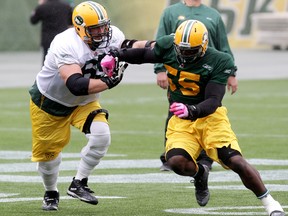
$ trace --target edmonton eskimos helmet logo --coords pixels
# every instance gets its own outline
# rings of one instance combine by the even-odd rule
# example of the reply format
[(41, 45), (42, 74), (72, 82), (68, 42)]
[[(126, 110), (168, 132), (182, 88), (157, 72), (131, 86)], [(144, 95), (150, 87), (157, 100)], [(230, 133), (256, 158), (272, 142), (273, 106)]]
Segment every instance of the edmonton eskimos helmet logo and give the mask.
[(76, 16), (74, 19), (75, 23), (78, 25), (82, 25), (84, 21), (82, 17), (80, 16)]

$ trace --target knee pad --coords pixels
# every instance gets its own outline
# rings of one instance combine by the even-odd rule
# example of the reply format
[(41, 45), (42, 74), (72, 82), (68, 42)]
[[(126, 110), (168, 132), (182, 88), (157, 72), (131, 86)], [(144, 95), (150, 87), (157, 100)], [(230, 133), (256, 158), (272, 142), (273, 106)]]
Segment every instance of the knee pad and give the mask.
[(218, 157), (223, 163), (224, 164), (227, 166), (229, 166), (229, 159), (234, 156), (236, 155), (240, 155), (242, 154), (238, 151), (233, 149), (231, 149), (231, 144), (227, 147), (225, 146), (221, 148), (217, 148), (218, 156)]
[(101, 113), (105, 113), (105, 116), (108, 121), (109, 114), (107, 110), (103, 109), (98, 109), (93, 111), (87, 116), (87, 117), (85, 122), (83, 126), (82, 133), (83, 131), (86, 135), (87, 134), (91, 133), (91, 126), (96, 115), (100, 114)]
[(37, 169), (39, 173), (42, 173), (48, 175), (54, 174), (59, 172), (59, 167), (62, 160), (62, 153), (59, 153), (59, 154), (55, 159), (51, 161), (39, 162), (37, 164)]
[(81, 154), (82, 159), (87, 163), (94, 166), (98, 164), (100, 160), (106, 153), (107, 152), (111, 142), (110, 130), (108, 124), (104, 122), (92, 122), (90, 129), (90, 133), (85, 135), (88, 139), (88, 142), (86, 146), (82, 149)]

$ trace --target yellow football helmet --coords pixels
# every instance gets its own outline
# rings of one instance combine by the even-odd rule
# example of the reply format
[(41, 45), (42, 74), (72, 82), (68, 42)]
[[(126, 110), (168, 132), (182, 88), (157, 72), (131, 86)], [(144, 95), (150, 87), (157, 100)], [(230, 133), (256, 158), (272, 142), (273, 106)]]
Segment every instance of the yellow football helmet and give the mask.
[(187, 20), (182, 23), (177, 29), (175, 33), (174, 40), (174, 45), (177, 56), (181, 62), (182, 63), (190, 62), (194, 60), (198, 57), (200, 57), (204, 56), (208, 46), (208, 32), (204, 24), (201, 22), (197, 20)]
[(112, 32), (110, 25), (110, 20), (104, 7), (96, 2), (90, 1), (85, 1), (76, 6), (73, 11), (72, 17), (72, 21), (77, 33), (86, 44), (93, 50), (97, 48), (104, 48), (108, 46), (111, 38)]

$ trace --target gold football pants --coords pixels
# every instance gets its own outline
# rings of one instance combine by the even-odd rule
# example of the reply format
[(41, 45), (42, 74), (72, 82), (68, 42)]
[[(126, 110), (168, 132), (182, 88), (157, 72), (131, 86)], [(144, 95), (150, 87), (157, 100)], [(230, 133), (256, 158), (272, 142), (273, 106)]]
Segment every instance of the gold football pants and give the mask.
[(209, 157), (213, 160), (221, 164), (224, 168), (228, 168), (223, 164), (222, 164), (218, 157), (217, 148), (221, 148), (227, 146), (231, 144), (231, 148), (240, 152), (241, 152), (236, 136), (231, 127), (229, 120), (227, 116), (227, 109), (223, 106), (218, 108), (214, 113), (202, 118), (198, 118), (198, 119), (194, 121), (182, 119), (174, 115), (169, 121), (167, 130), (166, 135), (167, 140), (166, 143), (166, 152), (174, 148), (180, 148), (185, 150), (191, 157), (195, 163), (202, 149), (204, 149)]
[[(73, 126), (77, 128), (81, 131), (88, 115), (93, 111), (101, 108), (101, 107), (98, 101), (92, 102), (83, 106), (78, 107), (69, 115), (64, 117), (54, 116), (49, 114), (42, 110), (30, 100), (30, 115), (32, 126), (32, 156), (31, 160), (35, 162), (45, 161), (49, 161), (55, 159), (62, 150), (70, 141), (71, 130), (70, 126)], [(100, 121), (108, 123), (105, 117), (105, 113), (100, 113), (96, 115), (93, 121)]]

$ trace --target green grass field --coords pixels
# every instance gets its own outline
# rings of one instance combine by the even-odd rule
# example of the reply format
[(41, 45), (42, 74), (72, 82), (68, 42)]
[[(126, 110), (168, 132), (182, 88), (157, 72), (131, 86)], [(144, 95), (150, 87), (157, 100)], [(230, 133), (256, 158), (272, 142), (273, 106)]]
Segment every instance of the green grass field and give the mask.
[[(59, 178), (60, 203), (58, 212), (43, 212), (41, 208), (44, 191), (41, 181), (35, 168), (36, 164), (31, 162), (29, 158), (31, 147), (31, 132), (29, 114), (29, 100), (28, 89), (22, 88), (0, 89), (0, 211), (0, 215), (7, 216), (27, 215), (32, 216), (46, 215), (71, 216), (77, 215), (86, 216), (136, 216), (211, 215), (266, 215), (261, 203), (252, 193), (243, 187), (238, 176), (215, 164), (210, 174), (209, 184), (211, 196), (208, 206), (200, 208), (197, 204), (194, 195), (194, 186), (189, 182), (190, 178), (178, 176), (171, 172), (159, 172), (160, 163), (159, 156), (163, 150), (164, 124), (167, 112), (166, 92), (162, 90), (153, 84), (127, 85), (121, 85), (116, 88), (105, 92), (101, 96), (100, 100), (103, 107), (109, 110), (110, 114), (109, 120), (112, 136), (112, 143), (107, 155), (89, 179), (89, 185), (95, 192), (100, 201), (96, 207), (68, 197), (66, 191), (75, 173), (80, 150), (86, 143), (86, 139), (79, 131), (72, 129), (71, 143), (64, 149), (64, 155)], [(239, 81), (239, 91), (234, 95), (226, 94), (223, 103), (229, 110), (228, 114), (234, 130), (238, 137), (244, 156), (259, 170), (272, 194), (288, 212), (288, 117), (287, 113), (288, 103), (287, 80), (243, 81)]]

